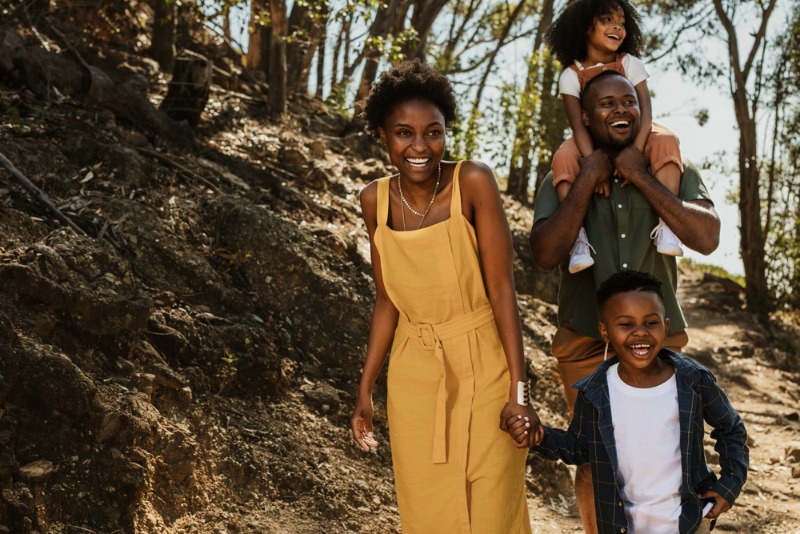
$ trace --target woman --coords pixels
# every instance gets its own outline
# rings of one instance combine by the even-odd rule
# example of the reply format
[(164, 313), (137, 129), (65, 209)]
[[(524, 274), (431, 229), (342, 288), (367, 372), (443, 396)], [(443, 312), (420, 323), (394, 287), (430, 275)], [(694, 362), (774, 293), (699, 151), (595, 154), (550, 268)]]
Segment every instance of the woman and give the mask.
[(524, 484), (525, 454), (504, 431), (507, 417), (531, 417), (533, 431), (539, 431), (538, 418), (528, 401), (520, 324), (513, 283), (511, 237), (493, 174), (484, 164), (469, 161), (443, 162), (447, 127), (455, 120), (455, 103), (448, 79), (418, 61), (409, 61), (386, 71), (367, 97), (362, 115), (370, 133), (381, 139), (399, 173), (370, 183), (361, 192), (362, 211), (370, 238), (376, 294), (364, 367), (351, 425), (355, 440), (365, 451), (378, 446), (373, 434), (372, 387), (391, 345), (388, 379), (388, 414), (398, 503), (403, 533), (444, 533), (513, 534), (530, 532)]

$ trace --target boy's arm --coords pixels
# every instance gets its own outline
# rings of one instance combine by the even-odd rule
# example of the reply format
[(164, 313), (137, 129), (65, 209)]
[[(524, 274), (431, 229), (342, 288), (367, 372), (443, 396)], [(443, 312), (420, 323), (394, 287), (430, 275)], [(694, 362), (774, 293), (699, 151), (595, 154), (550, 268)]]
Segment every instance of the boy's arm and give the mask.
[(701, 393), (703, 400), (703, 416), (705, 421), (713, 427), (710, 437), (715, 441), (715, 449), (719, 455), (719, 463), (721, 470), (720, 477), (710, 489), (716, 492), (732, 505), (739, 494), (746, 480), (749, 463), (749, 451), (747, 445), (747, 433), (742, 419), (730, 403), (729, 399), (710, 373), (703, 373), (703, 379), (701, 385)]
[(545, 433), (542, 441), (531, 449), (550, 460), (561, 460), (565, 463), (572, 465), (583, 465), (589, 462), (588, 440), (587, 436), (590, 432), (590, 426), (596, 423), (592, 405), (584, 401), (582, 393), (578, 394), (573, 418), (567, 431), (544, 426)]

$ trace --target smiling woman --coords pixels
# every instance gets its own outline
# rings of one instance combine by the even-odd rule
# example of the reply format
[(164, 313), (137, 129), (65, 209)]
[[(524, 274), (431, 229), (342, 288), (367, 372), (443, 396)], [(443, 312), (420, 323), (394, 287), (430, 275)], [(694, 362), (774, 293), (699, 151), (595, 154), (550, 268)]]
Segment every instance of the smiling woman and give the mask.
[(443, 162), (447, 128), (455, 119), (455, 104), (449, 80), (419, 61), (404, 62), (383, 74), (365, 101), (362, 114), (368, 131), (382, 141), (399, 173), (368, 184), (360, 194), (363, 215), (369, 234), (376, 293), (363, 372), (351, 421), (354, 440), (365, 451), (378, 446), (372, 426), (374, 381), (390, 351), (387, 407), (398, 505), (404, 532), (523, 534), (530, 533), (524, 482), (525, 453), (506, 433), (505, 420), (510, 417), (530, 417), (532, 438), (542, 432), (535, 413), (524, 393), (526, 381), (520, 323), (513, 282), (511, 237), (492, 170), (474, 161)]

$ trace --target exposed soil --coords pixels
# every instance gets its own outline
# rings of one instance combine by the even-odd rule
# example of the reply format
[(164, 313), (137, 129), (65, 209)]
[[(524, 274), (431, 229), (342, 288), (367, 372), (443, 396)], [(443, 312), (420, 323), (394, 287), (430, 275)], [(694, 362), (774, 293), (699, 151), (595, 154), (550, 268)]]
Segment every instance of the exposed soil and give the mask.
[[(343, 116), (312, 98), (298, 98), (280, 121), (267, 119), (264, 86), (245, 77), (220, 45), (206, 39), (203, 50), (227, 74), (216, 80), (196, 133), (177, 122), (168, 131), (186, 132), (186, 139), (168, 141), (164, 133), (55, 79), (33, 80), (43, 73), (0, 60), (0, 150), (88, 235), (83, 237), (64, 227), (4, 171), (0, 179), (0, 533), (291, 533), (399, 532), (386, 427), (383, 376), (375, 396), (378, 439), (388, 445), (366, 456), (350, 440), (348, 421), (363, 356), (373, 292), (366, 235), (355, 197), (366, 182), (388, 173), (382, 151)], [(689, 353), (713, 369), (745, 419), (752, 437), (750, 478), (741, 499), (717, 528), (737, 532), (794, 532), (800, 529), (797, 483), (800, 478), (799, 352), (788, 317), (769, 334), (742, 312), (741, 288), (699, 272), (684, 272), (681, 296), (692, 327)], [(42, 24), (34, 35), (27, 24), (0, 26), (6, 44), (16, 35), (26, 50), (43, 49), (78, 68), (70, 47), (124, 85), (135, 75), (149, 101), (156, 105), (166, 93), (166, 80), (154, 63), (141, 54), (142, 42), (119, 35), (140, 31), (121, 22), (129, 13), (103, 13), (103, 25), (70, 25), (71, 10), (57, 35)], [(538, 413), (550, 424), (565, 425), (565, 409), (555, 364), (546, 351), (555, 327), (555, 276), (533, 269), (527, 246), (531, 210), (506, 200), (515, 241), (515, 268), (530, 376), (535, 378)], [(528, 482), (531, 517), (537, 532), (580, 531), (571, 490), (571, 468), (530, 457)]]

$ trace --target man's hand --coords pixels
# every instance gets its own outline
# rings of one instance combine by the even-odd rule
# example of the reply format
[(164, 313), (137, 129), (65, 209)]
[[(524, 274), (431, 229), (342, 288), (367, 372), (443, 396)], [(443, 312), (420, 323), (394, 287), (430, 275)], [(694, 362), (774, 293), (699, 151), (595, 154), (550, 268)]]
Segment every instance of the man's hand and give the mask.
[(579, 160), (580, 166), (579, 179), (588, 179), (592, 181), (596, 193), (598, 188), (602, 189), (603, 183), (607, 183), (613, 169), (609, 158), (605, 151), (595, 149), (590, 155)]
[(620, 186), (624, 186), (630, 183), (637, 186), (639, 185), (639, 177), (649, 174), (648, 167), (648, 162), (644, 155), (635, 147), (632, 145), (623, 149), (612, 159), (618, 175), (622, 180)]

